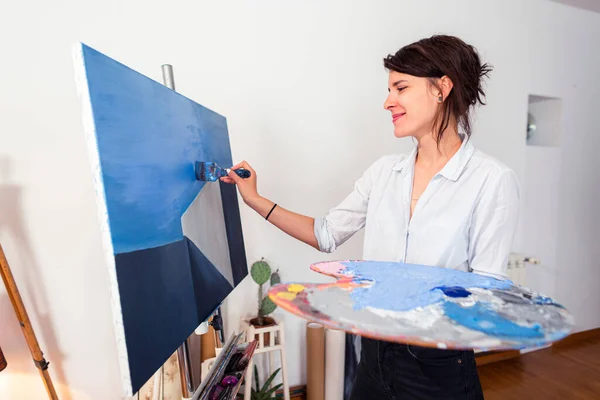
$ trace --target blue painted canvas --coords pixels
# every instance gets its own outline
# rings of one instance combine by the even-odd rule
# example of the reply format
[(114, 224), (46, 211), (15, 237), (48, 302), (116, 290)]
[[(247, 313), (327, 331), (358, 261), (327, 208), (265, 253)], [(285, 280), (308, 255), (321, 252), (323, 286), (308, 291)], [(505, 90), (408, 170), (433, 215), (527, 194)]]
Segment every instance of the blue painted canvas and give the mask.
[(226, 167), (232, 165), (226, 118), (85, 45), (78, 45), (74, 54), (85, 129), (87, 136), (112, 288), (113, 309), (124, 387), (127, 395), (135, 394), (198, 326), (210, 316), (232, 290), (248, 273), (236, 190), (233, 185), (195, 180), (195, 161), (210, 161)]

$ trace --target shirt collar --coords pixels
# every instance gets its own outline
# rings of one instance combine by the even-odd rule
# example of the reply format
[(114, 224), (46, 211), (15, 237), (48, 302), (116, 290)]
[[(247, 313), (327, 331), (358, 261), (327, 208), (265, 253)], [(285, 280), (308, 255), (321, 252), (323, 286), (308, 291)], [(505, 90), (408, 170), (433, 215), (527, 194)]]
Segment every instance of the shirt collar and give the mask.
[[(464, 137), (460, 148), (446, 164), (438, 174), (441, 175), (450, 180), (455, 181), (460, 177), (475, 150), (474, 146), (470, 141), (468, 137)], [(407, 156), (400, 160), (394, 165), (393, 170), (398, 171), (406, 171), (414, 169), (414, 164), (416, 159), (417, 149), (416, 146)]]

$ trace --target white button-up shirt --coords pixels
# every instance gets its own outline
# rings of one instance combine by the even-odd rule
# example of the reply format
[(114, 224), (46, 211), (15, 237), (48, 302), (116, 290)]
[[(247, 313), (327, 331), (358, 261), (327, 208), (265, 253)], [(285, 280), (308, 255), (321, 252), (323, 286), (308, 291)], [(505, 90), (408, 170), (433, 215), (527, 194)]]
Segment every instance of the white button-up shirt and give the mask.
[(384, 156), (375, 162), (354, 185), (354, 190), (336, 207), (332, 209), (323, 217), (315, 219), (314, 232), (322, 252), (332, 252), (360, 229), (365, 228), (363, 259), (367, 260), (400, 262), (429, 265), (473, 272), (502, 279), (506, 278), (507, 263), (517, 225), (519, 200), (519, 185), (515, 173), (509, 168), (493, 158), (475, 149), (469, 140), (465, 138), (460, 148), (439, 173), (434, 176), (419, 199), (410, 219), (410, 208), (416, 151), (416, 147), (409, 154)]

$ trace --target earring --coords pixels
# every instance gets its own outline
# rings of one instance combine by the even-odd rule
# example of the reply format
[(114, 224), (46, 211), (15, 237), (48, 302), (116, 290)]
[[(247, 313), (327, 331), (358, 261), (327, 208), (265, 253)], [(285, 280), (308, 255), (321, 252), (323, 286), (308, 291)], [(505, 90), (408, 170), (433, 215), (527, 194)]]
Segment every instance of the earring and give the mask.
[(441, 95), (439, 95), (438, 99), (438, 103), (442, 103), (443, 101), (443, 96)]

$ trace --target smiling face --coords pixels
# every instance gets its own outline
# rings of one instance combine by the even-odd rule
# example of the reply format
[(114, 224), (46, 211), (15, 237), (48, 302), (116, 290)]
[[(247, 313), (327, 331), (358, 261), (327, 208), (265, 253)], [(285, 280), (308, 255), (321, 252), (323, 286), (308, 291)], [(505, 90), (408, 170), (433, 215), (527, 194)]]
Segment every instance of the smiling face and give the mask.
[(410, 136), (414, 137), (418, 139), (426, 135), (431, 135), (436, 115), (440, 105), (439, 97), (441, 92), (434, 87), (427, 78), (421, 78), (393, 71), (389, 72), (388, 86), (389, 94), (384, 104), (384, 108), (391, 113), (395, 136), (399, 138)]

